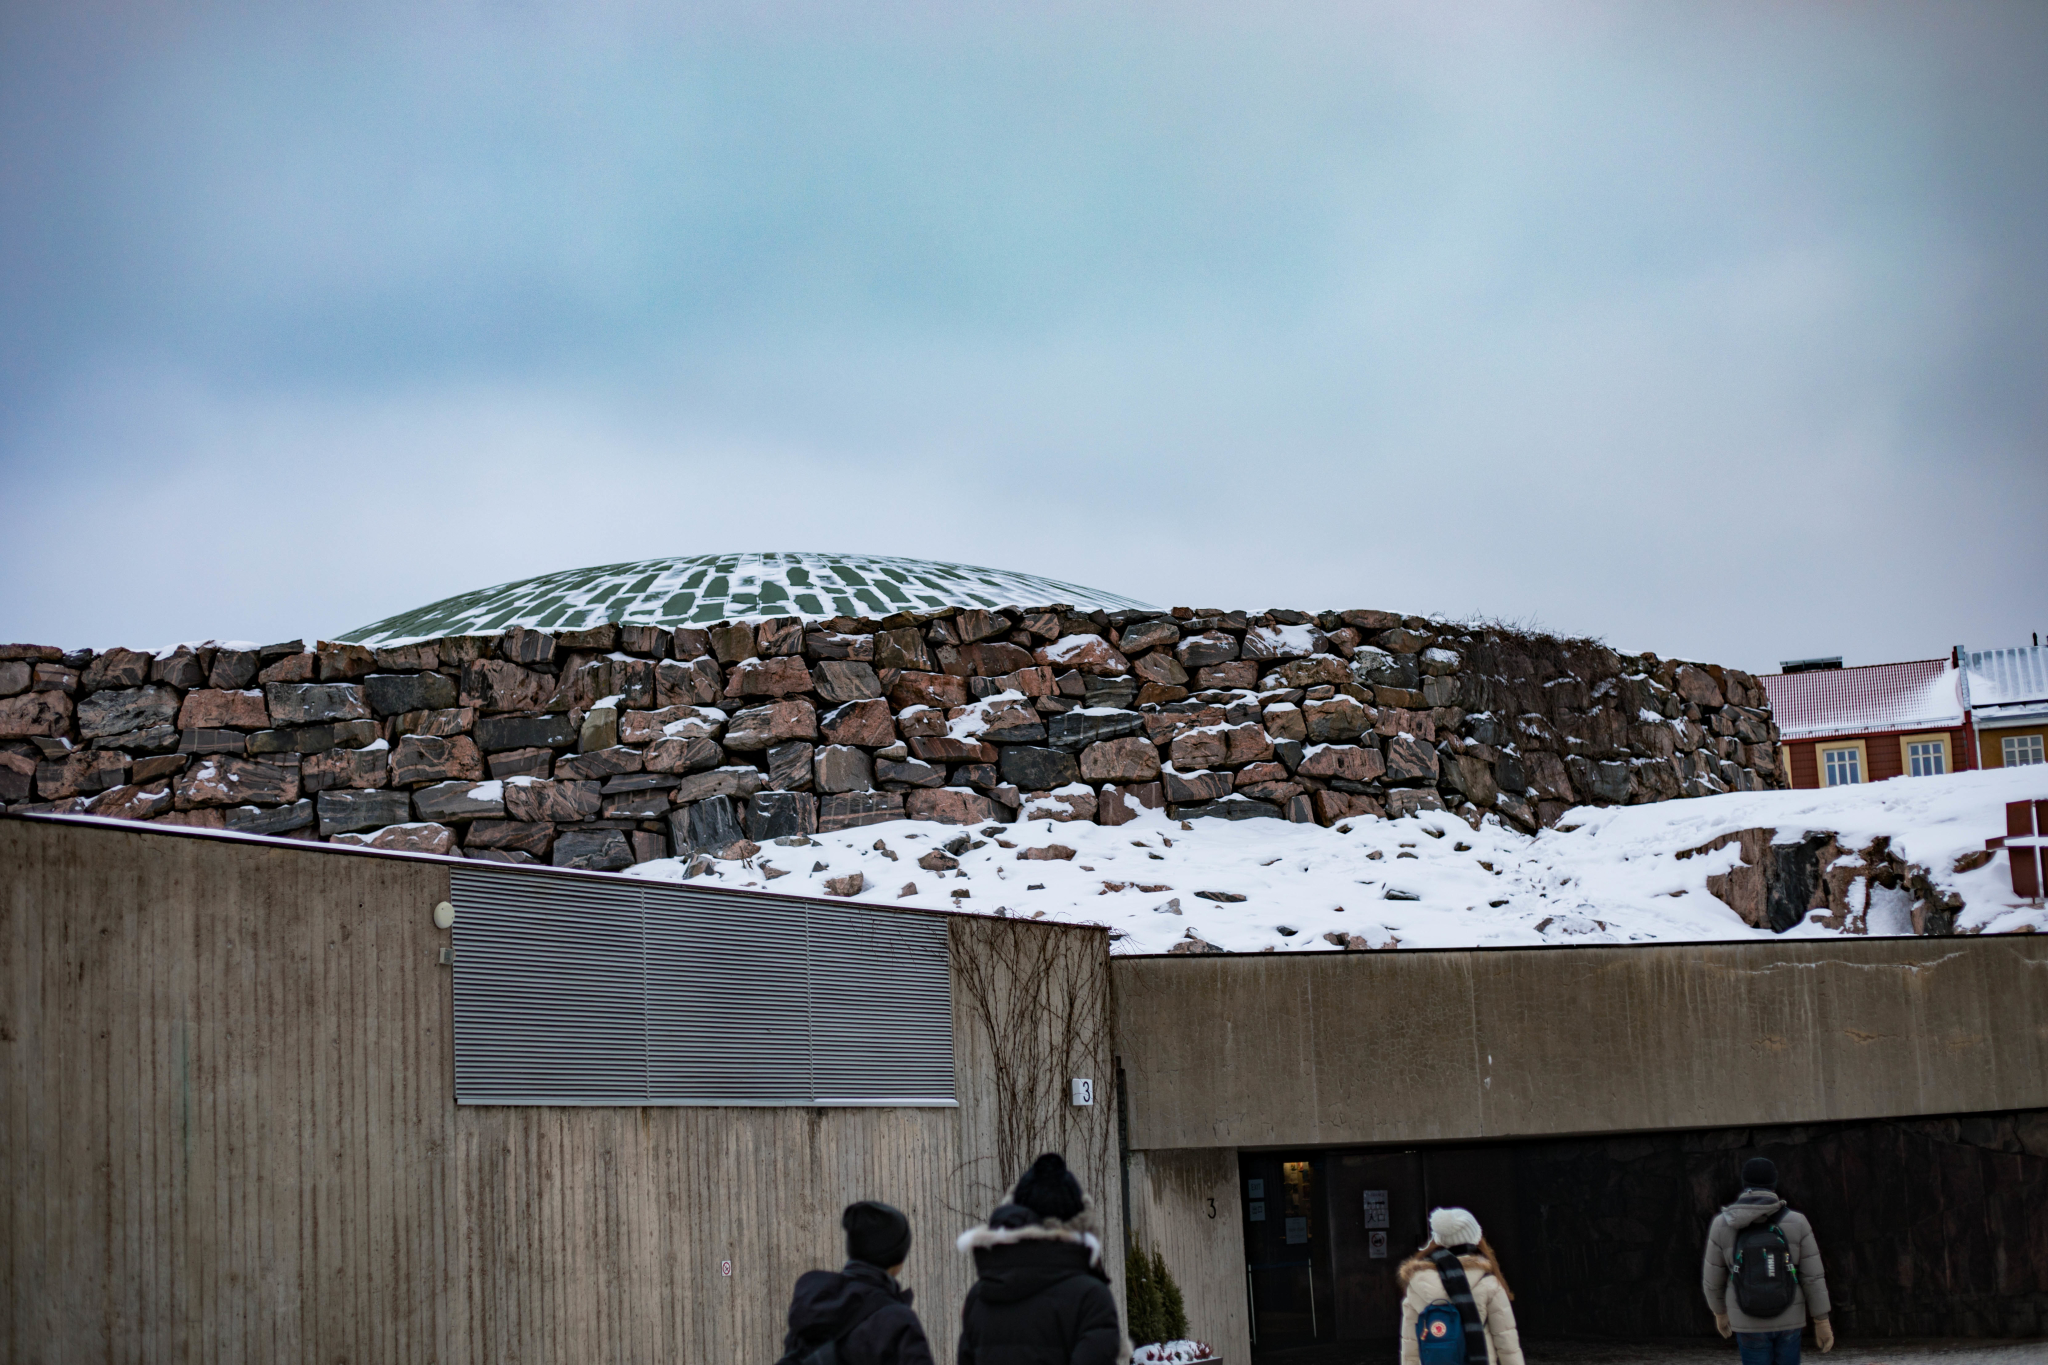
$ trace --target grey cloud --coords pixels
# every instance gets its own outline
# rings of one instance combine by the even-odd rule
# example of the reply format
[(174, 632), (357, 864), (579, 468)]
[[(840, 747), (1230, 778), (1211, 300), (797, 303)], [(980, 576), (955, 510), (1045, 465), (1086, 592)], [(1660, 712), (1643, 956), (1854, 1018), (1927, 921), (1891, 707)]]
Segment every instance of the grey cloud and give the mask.
[[(792, 7), (749, 22), (624, 10), (584, 28), (548, 16), (215, 14), (108, 53), (62, 23), (0, 28), (0, 60), (28, 76), (0, 101), (0, 473), (45, 515), (18, 529), (1, 633), (97, 644), (333, 630), (479, 584), (624, 556), (793, 545), (927, 555), (1050, 573), (1155, 600), (1360, 605), (1531, 618), (1627, 645), (1761, 666), (1798, 654), (1905, 657), (2036, 629), (2042, 569), (2043, 397), (2048, 20), (2031, 8), (1796, 10), (1727, 5), (1681, 15), (1615, 8), (1436, 16), (1395, 8), (1167, 17), (1139, 9), (1018, 17), (904, 12), (859, 35)], [(87, 517), (131, 552), (78, 556)], [(744, 498), (773, 469), (777, 514)]]

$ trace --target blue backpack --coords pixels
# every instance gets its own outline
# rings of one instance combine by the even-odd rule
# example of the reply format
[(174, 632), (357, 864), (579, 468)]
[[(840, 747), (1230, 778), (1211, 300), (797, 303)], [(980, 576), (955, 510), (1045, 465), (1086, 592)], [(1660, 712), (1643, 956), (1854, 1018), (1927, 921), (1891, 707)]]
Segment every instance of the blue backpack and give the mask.
[(1416, 1327), (1421, 1365), (1465, 1365), (1465, 1347), (1462, 1320), (1457, 1308), (1447, 1300), (1438, 1300), (1427, 1307), (1419, 1316)]
[(1448, 1298), (1432, 1302), (1418, 1316), (1416, 1328), (1420, 1365), (1485, 1365), (1488, 1359), (1484, 1331), (1464, 1268), (1455, 1254), (1441, 1249), (1431, 1254)]

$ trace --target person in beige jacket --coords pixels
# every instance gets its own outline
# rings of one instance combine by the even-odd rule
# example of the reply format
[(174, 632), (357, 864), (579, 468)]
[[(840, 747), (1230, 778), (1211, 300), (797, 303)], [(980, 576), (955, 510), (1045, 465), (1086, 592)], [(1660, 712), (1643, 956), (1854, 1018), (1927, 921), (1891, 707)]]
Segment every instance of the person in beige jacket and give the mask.
[(1420, 1316), (1433, 1303), (1450, 1299), (1430, 1254), (1447, 1249), (1458, 1256), (1483, 1326), (1488, 1360), (1494, 1365), (1524, 1365), (1509, 1290), (1494, 1252), (1484, 1238), (1480, 1224), (1469, 1211), (1459, 1208), (1438, 1208), (1430, 1214), (1431, 1241), (1400, 1265), (1398, 1275), (1402, 1290), (1401, 1365), (1419, 1365), (1420, 1357), (1416, 1328)]

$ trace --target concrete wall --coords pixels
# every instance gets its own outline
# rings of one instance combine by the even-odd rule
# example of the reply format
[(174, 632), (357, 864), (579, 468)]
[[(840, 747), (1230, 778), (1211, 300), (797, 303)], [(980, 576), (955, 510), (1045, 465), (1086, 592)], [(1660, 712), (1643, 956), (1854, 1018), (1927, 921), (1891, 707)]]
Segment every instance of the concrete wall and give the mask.
[(2033, 936), (1928, 940), (1799, 940), (1707, 945), (1114, 959), (1119, 1051), (1129, 1082), (1129, 1144), (1136, 1149), (1354, 1145), (1769, 1124), (2032, 1108), (2048, 1105), (2048, 942)]
[(1208, 1149), (1188, 1151), (1144, 1151), (1130, 1153), (1129, 1166), (1132, 1234), (1144, 1251), (1159, 1251), (1183, 1293), (1192, 1334), (1222, 1352), (1227, 1360), (1237, 1363), (1248, 1359), (1249, 1343), (1243, 1228), (1237, 1155), (1234, 1151)]
[[(775, 1356), (790, 1283), (805, 1268), (839, 1263), (838, 1209), (855, 1197), (889, 1198), (910, 1213), (917, 1235), (906, 1273), (941, 1358), (947, 1358), (972, 1265), (950, 1241), (996, 1202), (1003, 1114), (1025, 1104), (1037, 1117), (1009, 1126), (1011, 1144), (1053, 1136), (1096, 1190), (1114, 1190), (1113, 1109), (1067, 1110), (1062, 1076), (1003, 1100), (992, 1085), (995, 1052), (960, 985), (962, 955), (1036, 934), (1053, 965), (1050, 1014), (1104, 1000), (1102, 931), (954, 919), (958, 1110), (456, 1107), (453, 1092), (450, 980), (429, 911), (448, 894), (447, 862), (160, 830), (0, 820), (0, 1046), (5, 1277), (1, 1359), (26, 1362), (199, 1359), (229, 1361), (737, 1360)], [(1110, 1075), (1105, 1018), (1076, 1060)], [(1122, 1245), (1118, 1200), (1102, 1199), (1108, 1245)]]

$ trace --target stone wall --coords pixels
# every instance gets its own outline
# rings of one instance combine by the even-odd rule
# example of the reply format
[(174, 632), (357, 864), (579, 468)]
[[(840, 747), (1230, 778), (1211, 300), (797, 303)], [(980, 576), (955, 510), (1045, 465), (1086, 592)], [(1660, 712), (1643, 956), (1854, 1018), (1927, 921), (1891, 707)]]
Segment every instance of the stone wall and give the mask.
[(1508, 1265), (1519, 1319), (1531, 1336), (1711, 1339), (1712, 1323), (1700, 1287), (1701, 1254), (1711, 1219), (1738, 1191), (1740, 1165), (1748, 1156), (1765, 1155), (1779, 1167), (1779, 1193), (1811, 1219), (1823, 1257), (1836, 1330), (1850, 1350), (1874, 1337), (2033, 1337), (2048, 1334), (2048, 1224), (2038, 1216), (2039, 1191), (2048, 1175), (2048, 1112), (2035, 1110), (1889, 1121), (1628, 1136), (1577, 1142), (1515, 1145), (1508, 1154), (1518, 1198), (1522, 1243)]
[(1334, 822), (1449, 808), (1476, 825), (1489, 812), (1524, 830), (1554, 823), (1573, 804), (1631, 803), (1780, 785), (1777, 731), (1756, 678), (1731, 669), (1618, 653), (1602, 646), (1375, 612), (1075, 611), (1056, 606), (669, 629), (625, 624), (559, 634), (529, 629), (376, 648), (337, 642), (185, 646), (159, 654), (0, 645), (0, 799), (9, 811), (62, 811), (606, 870), (662, 856), (718, 855), (740, 843), (908, 818), (974, 824), (1025, 817), (1121, 824), (1148, 806), (1175, 816)]

